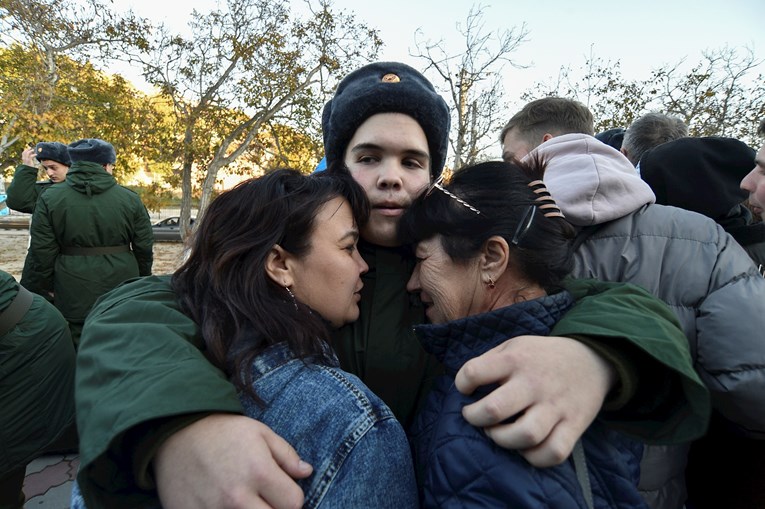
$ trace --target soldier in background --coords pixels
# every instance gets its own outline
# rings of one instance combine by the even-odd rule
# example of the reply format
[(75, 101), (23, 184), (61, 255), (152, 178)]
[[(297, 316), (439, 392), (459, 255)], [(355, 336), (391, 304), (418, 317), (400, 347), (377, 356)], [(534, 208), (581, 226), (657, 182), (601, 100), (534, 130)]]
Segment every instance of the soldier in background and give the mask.
[[(22, 153), (22, 164), (18, 165), (15, 171), (13, 179), (7, 190), (7, 204), (10, 209), (32, 214), (38, 197), (53, 184), (63, 182), (72, 163), (68, 151), (67, 145), (59, 142), (40, 142), (33, 148), (27, 148)], [(48, 180), (42, 181), (37, 181), (38, 175), (38, 169), (35, 160), (42, 166), (48, 176)]]
[[(7, 202), (8, 208), (21, 212), (32, 214), (38, 199), (40, 195), (54, 184), (64, 182), (71, 163), (67, 145), (59, 142), (40, 142), (33, 148), (27, 148), (22, 153), (22, 164), (18, 165), (15, 171), (13, 179), (7, 190)], [(42, 292), (37, 275), (32, 269), (33, 263), (27, 254), (22, 272), (20, 283), (29, 290), (42, 295), (50, 300), (50, 296)], [(46, 172), (48, 180), (38, 181), (38, 162)]]

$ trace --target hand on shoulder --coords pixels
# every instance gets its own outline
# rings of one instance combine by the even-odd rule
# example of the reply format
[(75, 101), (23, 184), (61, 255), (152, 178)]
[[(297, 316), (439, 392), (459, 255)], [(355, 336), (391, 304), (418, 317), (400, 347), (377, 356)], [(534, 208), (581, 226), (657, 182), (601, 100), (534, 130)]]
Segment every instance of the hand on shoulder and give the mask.
[(214, 414), (197, 421), (168, 438), (159, 448), (154, 463), (159, 496), (164, 508), (202, 509), (207, 507), (297, 509), (303, 506), (303, 492), (293, 479), (309, 477), (313, 468), (301, 460), (294, 449), (265, 425), (251, 418), (230, 414)]
[(455, 383), (458, 390), (464, 394), (470, 394), (481, 385), (500, 384), (497, 388), (479, 401), (463, 408), (463, 415), (468, 422), (483, 429), (496, 444), (509, 449), (517, 449), (533, 466), (544, 467), (556, 465), (568, 458), (575, 444), (597, 415), (615, 379), (615, 373), (610, 364), (587, 346), (573, 339), (563, 337), (521, 336), (511, 339), (480, 356), (468, 361), (456, 375)]

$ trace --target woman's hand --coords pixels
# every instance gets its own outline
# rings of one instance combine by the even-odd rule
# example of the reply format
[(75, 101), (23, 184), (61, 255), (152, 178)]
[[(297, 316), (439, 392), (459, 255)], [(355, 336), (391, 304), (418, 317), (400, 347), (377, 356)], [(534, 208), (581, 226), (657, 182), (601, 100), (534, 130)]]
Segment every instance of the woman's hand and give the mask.
[[(575, 444), (599, 412), (604, 400), (616, 378), (615, 371), (609, 363), (584, 344), (566, 337), (518, 336), (467, 362), (456, 375), (455, 385), (462, 394), (469, 394), (482, 385), (499, 384), (498, 388), (480, 400), (463, 408), (463, 417), (474, 426), (482, 427), (493, 441), (504, 448), (517, 449), (533, 466), (544, 467), (560, 464), (569, 456)], [(512, 417), (516, 418), (511, 422), (503, 422)]]

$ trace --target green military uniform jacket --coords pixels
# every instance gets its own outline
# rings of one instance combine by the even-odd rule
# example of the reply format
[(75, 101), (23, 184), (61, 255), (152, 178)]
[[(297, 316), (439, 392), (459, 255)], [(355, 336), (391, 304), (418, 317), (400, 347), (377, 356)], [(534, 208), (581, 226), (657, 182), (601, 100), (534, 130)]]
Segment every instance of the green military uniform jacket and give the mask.
[(153, 235), (149, 215), (137, 194), (117, 184), (115, 179), (101, 165), (87, 162), (75, 162), (71, 167), (64, 182), (52, 185), (38, 200), (32, 220), (29, 256), (40, 281), (40, 291), (54, 293), (54, 304), (71, 324), (81, 324), (96, 299), (126, 279), (151, 273), (153, 250)]
[[(37, 181), (38, 169), (24, 164), (20, 164), (16, 168), (13, 179), (7, 190), (7, 205), (11, 209), (29, 214), (33, 213), (38, 197), (53, 184), (52, 180)], [(27, 289), (36, 293), (42, 293), (38, 275), (32, 268), (33, 264), (28, 254), (23, 269), (20, 283)]]
[[(192, 419), (214, 412), (242, 412), (233, 384), (206, 360), (199, 349), (204, 345), (194, 322), (180, 311), (167, 276), (144, 278), (131, 282), (100, 298), (88, 319), (78, 353), (77, 390), (77, 417), (81, 438), (80, 451), (81, 469), (78, 479), (88, 507), (138, 507), (157, 502), (148, 467), (157, 442)], [(708, 392), (692, 368), (686, 340), (669, 308), (637, 286), (589, 281), (570, 284), (569, 289), (580, 302), (563, 318), (553, 333), (581, 337), (619, 363), (621, 373), (637, 372), (637, 380), (622, 380), (629, 397), (614, 397), (622, 402), (605, 417), (609, 422), (642, 439), (658, 442), (685, 441), (699, 436), (705, 430), (709, 412)], [(404, 424), (410, 421), (428, 390), (431, 379), (441, 371), (435, 360), (427, 356), (411, 331), (411, 325), (424, 321), (424, 310), (419, 301), (404, 290), (414, 263), (395, 250), (360, 243), (360, 250), (370, 269), (364, 278), (359, 320), (337, 331), (332, 341), (344, 368), (356, 374), (389, 405)], [(652, 395), (657, 386), (668, 388)]]
[(37, 181), (38, 173), (38, 169), (24, 164), (19, 164), (15, 170), (14, 177), (7, 190), (7, 205), (11, 209), (26, 213), (33, 213), (38, 198), (47, 188), (54, 184), (52, 181)]
[[(30, 306), (13, 328), (0, 337), (0, 430), (0, 476), (25, 465), (45, 451), (52, 444), (75, 422), (74, 390), (75, 354), (66, 321), (54, 307), (40, 296), (35, 295)], [(7, 310), (18, 294), (19, 286), (10, 274), (0, 271), (0, 314)]]

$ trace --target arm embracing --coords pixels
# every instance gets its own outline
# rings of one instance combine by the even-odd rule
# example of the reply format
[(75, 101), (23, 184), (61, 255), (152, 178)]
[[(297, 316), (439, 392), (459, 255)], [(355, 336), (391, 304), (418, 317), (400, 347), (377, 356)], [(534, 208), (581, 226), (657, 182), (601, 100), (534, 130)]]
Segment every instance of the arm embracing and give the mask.
[(699, 437), (706, 431), (710, 410), (710, 402), (708, 392), (695, 371), (691, 360), (687, 341), (673, 312), (662, 302), (638, 286), (621, 283), (606, 283), (593, 280), (571, 280), (566, 288), (576, 297), (577, 305), (553, 328), (553, 334), (578, 338), (594, 349), (616, 366), (619, 373), (633, 375), (620, 377), (620, 383), (606, 403), (604, 417), (611, 425), (641, 440), (656, 443), (684, 442)]
[[(137, 500), (122, 497), (121, 493), (133, 492), (140, 479), (150, 479), (147, 469), (151, 458), (134, 458), (134, 451), (154, 451), (140, 444), (151, 433), (166, 433), (174, 428), (173, 420), (185, 421), (179, 425), (191, 423), (197, 414), (208, 412), (242, 412), (235, 390), (222, 373), (213, 367), (199, 351), (200, 342), (194, 322), (180, 311), (167, 278), (149, 277), (126, 283), (105, 295), (96, 303), (85, 324), (78, 352), (75, 384), (81, 467), (78, 479), (88, 507), (118, 507), (117, 500), (123, 499), (128, 507)], [(142, 486), (150, 495), (154, 497), (152, 486)], [(141, 433), (130, 432), (141, 428)]]
[(662, 443), (686, 441), (700, 436), (706, 429), (710, 408), (708, 393), (693, 369), (686, 340), (672, 312), (660, 301), (635, 285), (589, 281), (571, 281), (567, 286), (578, 302), (558, 323), (550, 336), (519, 336), (464, 364), (455, 378), (455, 385), (463, 394), (470, 394), (481, 385), (498, 384), (497, 388), (477, 402), (463, 408), (463, 417), (474, 426), (483, 427), (487, 435), (500, 446), (518, 450), (533, 466), (544, 467), (559, 464), (569, 456), (576, 442), (600, 412), (605, 400), (608, 412), (601, 415), (614, 427), (643, 441)]

